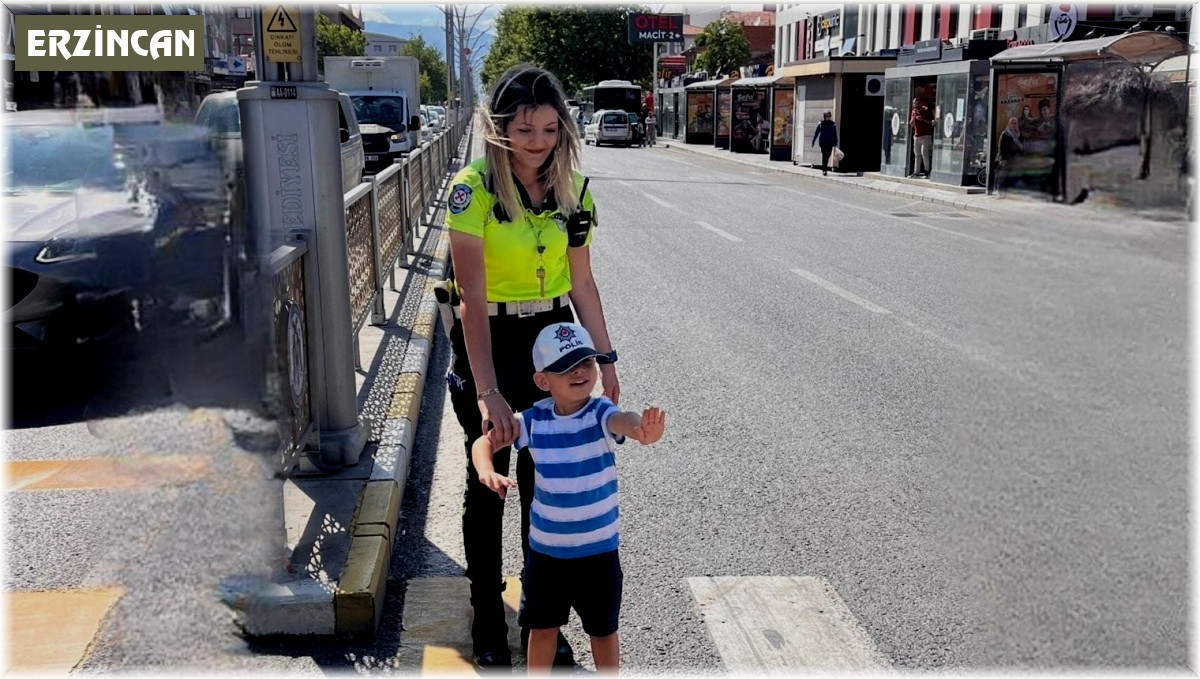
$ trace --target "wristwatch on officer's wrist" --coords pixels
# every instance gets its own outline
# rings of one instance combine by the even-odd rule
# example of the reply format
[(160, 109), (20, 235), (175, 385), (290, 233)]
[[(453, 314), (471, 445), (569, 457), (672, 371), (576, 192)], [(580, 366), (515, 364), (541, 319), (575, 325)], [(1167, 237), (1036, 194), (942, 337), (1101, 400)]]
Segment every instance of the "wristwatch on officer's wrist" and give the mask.
[(611, 364), (617, 362), (618, 359), (617, 352), (614, 350), (604, 354), (597, 358), (603, 358), (599, 362), (603, 364)]

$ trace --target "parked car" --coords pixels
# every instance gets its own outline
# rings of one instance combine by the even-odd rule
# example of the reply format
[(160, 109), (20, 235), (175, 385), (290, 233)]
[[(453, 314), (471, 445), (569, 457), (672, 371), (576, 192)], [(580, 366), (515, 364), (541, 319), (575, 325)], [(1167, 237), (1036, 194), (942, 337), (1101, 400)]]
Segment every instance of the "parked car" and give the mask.
[(64, 350), (118, 339), (123, 349), (137, 344), (156, 329), (169, 328), (176, 338), (196, 327), (202, 332), (221, 326), (229, 318), (230, 280), (227, 274), (238, 258), (230, 251), (227, 212), (229, 194), (222, 176), (225, 169), (207, 131), (193, 126), (164, 124), (161, 107), (145, 105), (87, 110), (44, 109), (7, 113), (0, 117), (7, 154), (4, 201), (8, 208), (7, 273), (11, 298), (4, 318), (11, 330), (9, 350), (18, 355), (37, 350)]
[(421, 113), (425, 115), (434, 134), (439, 134), (445, 125), (443, 116), (439, 114), (434, 108), (423, 104), (420, 108)]
[[(242, 140), (240, 124), (240, 113), (235, 90), (211, 94), (205, 97), (196, 113), (195, 122), (208, 128), (221, 145), (223, 154), (240, 174), (242, 165)], [(348, 192), (361, 183), (365, 164), (365, 158), (361, 135), (350, 96), (339, 92), (339, 126), (343, 192)]]
[(601, 110), (594, 113), (590, 121), (585, 127), (585, 144), (592, 143), (599, 147), (602, 143), (621, 144), (629, 147), (632, 141), (632, 130), (628, 116), (625, 111), (607, 110)]
[(447, 109), (442, 106), (432, 105), (428, 107), (432, 112), (438, 116), (442, 127), (445, 128), (449, 126)]
[(422, 110), (416, 116), (420, 122), (420, 144), (425, 144), (430, 142), (436, 132), (435, 128), (431, 122), (431, 116), (426, 112)]

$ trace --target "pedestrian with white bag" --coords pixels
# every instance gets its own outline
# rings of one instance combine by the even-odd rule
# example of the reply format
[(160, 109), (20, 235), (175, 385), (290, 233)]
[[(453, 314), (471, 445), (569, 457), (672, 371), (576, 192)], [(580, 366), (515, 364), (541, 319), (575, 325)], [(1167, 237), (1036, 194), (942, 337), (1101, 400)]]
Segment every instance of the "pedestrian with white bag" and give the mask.
[(823, 175), (828, 175), (830, 157), (835, 154), (835, 166), (844, 154), (837, 148), (838, 140), (836, 125), (832, 119), (832, 113), (827, 111), (823, 114), (823, 119), (816, 127), (811, 146), (819, 143), (822, 156), (821, 167)]

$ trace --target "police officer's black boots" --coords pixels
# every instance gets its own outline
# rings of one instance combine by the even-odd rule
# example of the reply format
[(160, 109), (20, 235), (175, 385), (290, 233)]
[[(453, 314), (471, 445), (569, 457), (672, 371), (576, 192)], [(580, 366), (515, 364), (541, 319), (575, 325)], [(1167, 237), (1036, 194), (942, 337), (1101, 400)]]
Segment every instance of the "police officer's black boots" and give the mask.
[(474, 612), (471, 628), (474, 661), (477, 666), (483, 669), (511, 669), (512, 661), (507, 636), (508, 630), (505, 618), (505, 609), (499, 591), (486, 595), (472, 594), (471, 601)]
[[(576, 665), (573, 654), (573, 650), (566, 638), (560, 630), (557, 637), (557, 644), (553, 666), (571, 667)], [(527, 655), (528, 651), (528, 644), (530, 633), (530, 628), (526, 627), (522, 627), (521, 632), (521, 643), (522, 653)]]

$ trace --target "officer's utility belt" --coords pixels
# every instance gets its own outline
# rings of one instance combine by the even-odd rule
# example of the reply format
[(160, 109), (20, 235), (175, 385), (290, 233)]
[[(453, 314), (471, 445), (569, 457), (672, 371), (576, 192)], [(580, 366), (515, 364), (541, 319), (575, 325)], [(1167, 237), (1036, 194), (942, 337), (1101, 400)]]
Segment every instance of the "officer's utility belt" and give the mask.
[[(556, 298), (545, 300), (535, 300), (511, 302), (488, 302), (488, 316), (515, 316), (519, 318), (523, 318), (565, 307), (569, 305), (569, 294), (564, 294)], [(445, 307), (449, 307), (452, 311), (453, 318), (461, 318), (460, 308), (458, 304), (450, 305), (448, 298)]]

